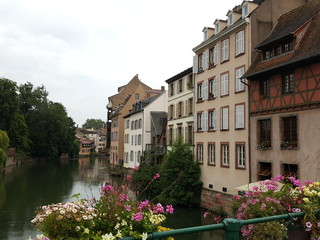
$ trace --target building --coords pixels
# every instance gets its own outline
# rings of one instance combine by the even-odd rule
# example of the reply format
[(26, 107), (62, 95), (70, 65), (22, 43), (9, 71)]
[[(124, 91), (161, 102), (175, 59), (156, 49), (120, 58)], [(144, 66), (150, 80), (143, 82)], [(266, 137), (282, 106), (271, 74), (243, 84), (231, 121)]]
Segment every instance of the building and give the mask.
[(110, 132), (110, 143), (107, 142), (107, 149), (109, 146), (110, 163), (114, 165), (122, 165), (124, 156), (124, 116), (128, 114), (132, 107), (134, 103), (160, 94), (162, 90), (155, 90), (146, 85), (139, 80), (138, 75), (135, 75), (133, 79), (126, 85), (118, 88), (118, 93), (108, 98), (109, 101), (107, 107), (107, 127), (110, 121), (110, 129), (106, 129)]
[(193, 87), (192, 66), (165, 81), (168, 85), (168, 112), (167, 135), (167, 142), (168, 148), (176, 139), (181, 138), (185, 141), (193, 145), (193, 112), (194, 106), (193, 91)]
[(99, 134), (97, 130), (91, 129), (77, 128), (76, 131), (76, 139), (78, 140), (80, 149), (79, 150), (79, 155), (81, 156), (93, 154), (99, 151), (98, 150), (97, 146), (99, 145)]
[(202, 197), (202, 204), (206, 207), (210, 208), (212, 193), (222, 192), (228, 194), (238, 194), (236, 187), (251, 182), (250, 176), (249, 145), (248, 90), (241, 78), (244, 73), (249, 67), (255, 54), (253, 47), (264, 40), (271, 31), (280, 15), (303, 4), (305, 0), (270, 0), (250, 1), (244, 0), (241, 4), (227, 12), (227, 20), (215, 19), (214, 28), (207, 27), (203, 28), (204, 40), (192, 50), (195, 52), (193, 70), (195, 81), (195, 144), (196, 159), (201, 165), (203, 186)]
[(319, 37), (320, 29), (320, 1), (309, 1), (308, 3), (281, 16), (270, 35), (256, 47), (259, 54), (244, 76), (249, 80), (250, 98), (250, 125), (252, 180), (256, 181), (281, 175), (298, 178), (305, 180), (318, 181), (320, 158), (319, 142), (320, 138), (320, 41)]
[(160, 161), (166, 152), (165, 150), (165, 146), (161, 140), (163, 135), (163, 129), (165, 129), (167, 116), (166, 112), (167, 106), (167, 94), (165, 90), (161, 94), (147, 99), (142, 100), (133, 104), (132, 109), (124, 118), (125, 123), (124, 140), (124, 167), (132, 169), (139, 166), (141, 155), (153, 150), (156, 148), (164, 150), (158, 153), (158, 158)]

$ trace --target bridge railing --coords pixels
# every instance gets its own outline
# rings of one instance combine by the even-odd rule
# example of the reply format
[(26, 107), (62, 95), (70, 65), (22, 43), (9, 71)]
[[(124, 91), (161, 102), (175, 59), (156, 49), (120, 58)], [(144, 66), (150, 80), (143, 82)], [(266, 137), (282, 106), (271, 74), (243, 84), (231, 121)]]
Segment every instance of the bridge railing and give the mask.
[[(298, 217), (302, 217), (305, 213), (301, 212), (297, 212), (295, 213), (291, 213), (279, 215), (251, 219), (243, 220), (239, 220), (235, 218), (228, 218), (224, 219), (222, 223), (208, 225), (192, 227), (177, 229), (168, 231), (160, 232), (155, 232), (148, 235), (148, 240), (160, 240), (161, 238), (172, 237), (180, 235), (186, 235), (190, 234), (203, 232), (217, 230), (224, 230), (224, 240), (240, 240), (242, 226), (252, 224), (281, 220), (285, 220), (293, 223), (293, 219)], [(133, 240), (136, 238), (131, 237), (127, 237), (122, 240)]]

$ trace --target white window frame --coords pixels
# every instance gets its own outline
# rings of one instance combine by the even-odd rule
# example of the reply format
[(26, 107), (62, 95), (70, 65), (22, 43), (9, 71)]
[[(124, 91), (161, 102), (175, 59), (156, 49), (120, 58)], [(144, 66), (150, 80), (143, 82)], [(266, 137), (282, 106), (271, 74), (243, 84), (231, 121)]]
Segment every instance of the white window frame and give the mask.
[(221, 89), (221, 94), (219, 95), (223, 96), (228, 95), (229, 91), (228, 85), (230, 84), (228, 84), (229, 80), (228, 82), (229, 77), (229, 73), (228, 72), (223, 74), (222, 74), (220, 78), (221, 85), (220, 83)]
[(215, 165), (216, 163), (215, 155), (216, 151), (215, 148), (215, 144), (213, 143), (209, 143), (208, 146), (208, 164), (211, 165)]
[(245, 52), (244, 49), (244, 30), (242, 30), (237, 33), (236, 34), (236, 56)]
[(237, 129), (244, 129), (245, 127), (245, 105), (243, 104), (239, 104), (235, 106), (235, 124), (236, 122), (235, 127)]
[(222, 166), (229, 166), (230, 150), (229, 145), (228, 143), (225, 143), (221, 144), (221, 162)]
[(235, 70), (236, 84), (236, 92), (244, 91), (245, 89), (245, 84), (241, 81), (241, 77), (242, 77), (245, 71), (244, 67), (240, 67), (242, 68), (238, 68)]
[(215, 130), (213, 131), (217, 130), (217, 112), (215, 109), (211, 111), (209, 111), (209, 121), (210, 119), (209, 126), (209, 130)]
[(229, 107), (222, 107), (221, 109), (220, 118), (221, 122), (220, 127), (221, 125), (221, 130), (229, 130)]
[(245, 145), (243, 144), (236, 144), (236, 148), (237, 160), (237, 167), (240, 168), (245, 168)]
[(203, 163), (203, 144), (201, 143), (202, 144), (197, 144), (197, 160), (199, 163)]
[(227, 61), (229, 58), (229, 40), (228, 38), (224, 40), (221, 43), (221, 62)]

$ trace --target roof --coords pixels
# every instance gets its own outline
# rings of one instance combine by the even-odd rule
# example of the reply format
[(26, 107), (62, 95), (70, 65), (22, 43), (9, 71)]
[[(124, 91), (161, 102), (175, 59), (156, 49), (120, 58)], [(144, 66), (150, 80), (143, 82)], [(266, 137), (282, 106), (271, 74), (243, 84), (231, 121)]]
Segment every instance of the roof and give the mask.
[(303, 62), (319, 60), (320, 58), (320, 40), (319, 36), (320, 28), (320, 0), (313, 0), (300, 7), (282, 15), (278, 20), (277, 24), (270, 34), (269, 37), (256, 47), (258, 49), (262, 49), (280, 40), (290, 36), (295, 37), (297, 42), (294, 47), (293, 51), (265, 60), (262, 59), (262, 51), (258, 54), (249, 68), (243, 77), (250, 78), (270, 72), (270, 73), (286, 67), (300, 64)]
[(166, 80), (165, 82), (169, 84), (177, 80), (182, 78), (183, 77), (187, 75), (192, 74), (192, 67), (189, 68), (181, 72)]

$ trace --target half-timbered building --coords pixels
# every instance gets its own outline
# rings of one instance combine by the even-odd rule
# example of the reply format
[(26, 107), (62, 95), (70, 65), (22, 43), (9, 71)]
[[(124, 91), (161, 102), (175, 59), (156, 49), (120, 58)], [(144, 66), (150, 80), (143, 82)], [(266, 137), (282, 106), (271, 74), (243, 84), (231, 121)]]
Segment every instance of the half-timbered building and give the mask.
[(257, 46), (258, 55), (244, 76), (248, 81), (249, 88), (250, 134), (251, 172), (252, 181), (265, 179), (281, 175), (300, 178), (304, 180), (318, 180), (320, 159), (320, 36), (320, 0), (308, 1), (308, 3), (281, 16), (269, 37)]

